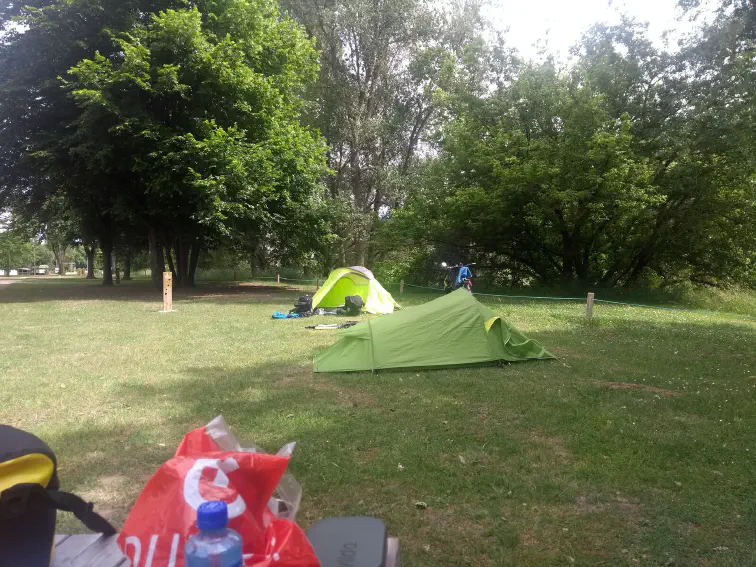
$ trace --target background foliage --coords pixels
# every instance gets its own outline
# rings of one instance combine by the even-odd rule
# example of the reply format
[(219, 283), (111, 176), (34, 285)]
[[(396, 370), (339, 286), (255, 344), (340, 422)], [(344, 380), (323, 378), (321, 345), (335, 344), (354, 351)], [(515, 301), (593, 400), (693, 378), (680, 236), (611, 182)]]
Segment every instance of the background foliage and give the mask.
[[(670, 287), (686, 282), (713, 286), (756, 285), (756, 141), (755, 137), (756, 11), (748, 0), (722, 0), (713, 19), (671, 49), (658, 48), (646, 37), (645, 24), (627, 20), (616, 26), (595, 25), (574, 47), (568, 64), (547, 55), (540, 61), (524, 60), (484, 21), (479, 0), (441, 5), (427, 0), (343, 1), (275, 0), (40, 0), (24, 7), (8, 1), (0, 3), (6, 33), (0, 41), (0, 205), (49, 245), (61, 262), (72, 247), (101, 248), (106, 284), (113, 249), (125, 266), (148, 255), (153, 274), (171, 268), (180, 283), (192, 285), (197, 265), (244, 263), (254, 272), (283, 268), (322, 275), (339, 264), (366, 264), (387, 279), (437, 280), (439, 262), (475, 262), (489, 285), (578, 285)], [(699, 3), (683, 1), (680, 9), (694, 16)]]

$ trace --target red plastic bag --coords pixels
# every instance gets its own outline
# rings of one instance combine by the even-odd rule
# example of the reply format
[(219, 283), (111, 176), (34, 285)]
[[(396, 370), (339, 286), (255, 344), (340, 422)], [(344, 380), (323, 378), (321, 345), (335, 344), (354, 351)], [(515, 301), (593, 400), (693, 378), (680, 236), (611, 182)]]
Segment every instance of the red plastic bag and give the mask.
[(182, 441), (174, 457), (162, 465), (148, 482), (127, 518), (117, 541), (120, 548), (131, 561), (131, 567), (184, 567), (183, 549), (187, 539), (196, 533), (196, 510), (203, 501), (223, 500), (228, 504), (229, 526), (242, 535), (245, 567), (321, 567), (300, 526), (291, 520), (278, 518), (268, 509), (268, 503), (288, 464), (289, 457), (262, 453), (219, 451), (216, 443), (202, 427), (188, 433)]

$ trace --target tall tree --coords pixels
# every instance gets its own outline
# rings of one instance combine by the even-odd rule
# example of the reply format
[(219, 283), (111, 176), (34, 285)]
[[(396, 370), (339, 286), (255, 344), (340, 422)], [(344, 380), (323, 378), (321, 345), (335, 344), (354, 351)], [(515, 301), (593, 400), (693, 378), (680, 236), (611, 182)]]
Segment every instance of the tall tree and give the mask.
[[(110, 30), (126, 31), (155, 11), (173, 4), (170, 0), (33, 0), (29, 2), (4, 2), (0, 14), (6, 30), (0, 41), (0, 205), (34, 210), (43, 206), (48, 196), (64, 190), (71, 205), (99, 242), (106, 258), (103, 283), (110, 284), (109, 261), (116, 224), (118, 184), (106, 176), (96, 176), (73, 155), (58, 151), (62, 141), (71, 135), (70, 126), (81, 114), (75, 103), (60, 86), (59, 78), (73, 65), (97, 51), (106, 56), (117, 57), (118, 46), (112, 41)], [(12, 15), (17, 18), (13, 23), (7, 21)]]
[(29, 208), (42, 205), (50, 195), (62, 190), (86, 230), (98, 240), (103, 256), (103, 284), (112, 284), (110, 255), (124, 231), (140, 225), (149, 238), (154, 278), (158, 278), (166, 259), (181, 285), (192, 285), (200, 249), (222, 238), (251, 233), (261, 240), (283, 232), (290, 212), (298, 207), (306, 207), (317, 177), (322, 174), (322, 140), (298, 123), (305, 85), (317, 76), (317, 54), (294, 21), (280, 17), (275, 2), (260, 0), (199, 1), (189, 9), (184, 1), (69, 0), (52, 2), (22, 10), (18, 25), (3, 38), (0, 53), (0, 200)]
[(98, 55), (71, 68), (72, 80), (65, 85), (83, 112), (75, 125), (75, 134), (64, 141), (63, 152), (77, 156), (95, 174), (117, 179), (121, 189), (119, 207), (149, 228), (155, 275), (161, 271), (159, 255), (163, 251), (179, 285), (193, 285), (199, 252), (208, 240), (237, 231), (255, 232), (263, 238), (276, 229), (275, 213), (285, 213), (288, 203), (306, 202), (322, 169), (322, 143), (318, 137), (298, 123), (303, 87), (317, 75), (317, 57), (312, 45), (293, 21), (279, 16), (274, 2), (233, 0), (210, 4), (204, 14), (197, 9), (169, 10), (155, 15), (147, 25), (136, 27), (130, 34), (114, 38), (121, 52), (110, 58)]

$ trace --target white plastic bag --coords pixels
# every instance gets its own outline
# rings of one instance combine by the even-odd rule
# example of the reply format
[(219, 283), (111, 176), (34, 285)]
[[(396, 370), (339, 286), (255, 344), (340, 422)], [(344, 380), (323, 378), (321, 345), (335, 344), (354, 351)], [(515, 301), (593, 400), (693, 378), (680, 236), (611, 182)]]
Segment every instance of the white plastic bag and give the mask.
[[(293, 521), (299, 508), (302, 496), (302, 487), (291, 474), (286, 471), (282, 477), (272, 497), (268, 503), (268, 507), (276, 517)], [(223, 417), (219, 415), (205, 426), (205, 431), (216, 443), (222, 451), (238, 451), (256, 453), (265, 453), (267, 452), (253, 444), (242, 446), (238, 439), (230, 431)], [(290, 442), (283, 447), (275, 454), (279, 456), (291, 457), (297, 442)]]

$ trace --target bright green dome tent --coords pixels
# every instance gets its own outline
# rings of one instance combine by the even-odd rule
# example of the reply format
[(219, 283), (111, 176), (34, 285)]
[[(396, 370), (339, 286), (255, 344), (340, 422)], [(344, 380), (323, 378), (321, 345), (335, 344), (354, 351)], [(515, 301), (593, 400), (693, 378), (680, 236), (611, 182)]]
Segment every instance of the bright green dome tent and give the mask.
[(312, 308), (336, 308), (345, 304), (345, 296), (359, 296), (363, 299), (364, 305), (363, 310), (373, 314), (386, 314), (391, 313), (399, 306), (388, 291), (384, 289), (374, 276), (370, 270), (360, 266), (355, 266), (347, 268), (339, 268), (332, 271), (326, 281), (315, 294), (312, 301)]
[(451, 367), (506, 361), (554, 358), (542, 346), (506, 323), (464, 289), (459, 290), (422, 305), (402, 310), (388, 317), (371, 319), (342, 332), (340, 340), (327, 350), (317, 355), (314, 362), (314, 372), (340, 372), (385, 369)]

